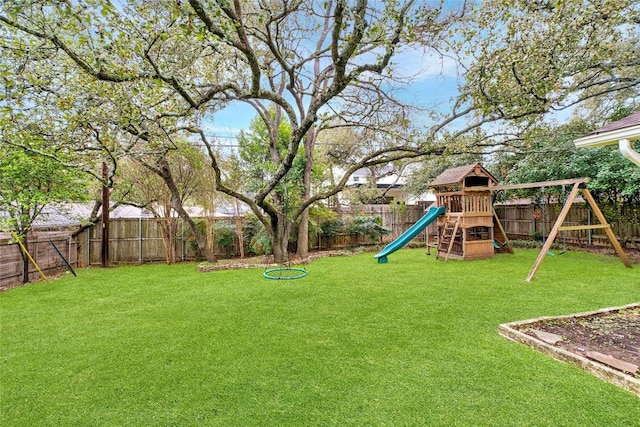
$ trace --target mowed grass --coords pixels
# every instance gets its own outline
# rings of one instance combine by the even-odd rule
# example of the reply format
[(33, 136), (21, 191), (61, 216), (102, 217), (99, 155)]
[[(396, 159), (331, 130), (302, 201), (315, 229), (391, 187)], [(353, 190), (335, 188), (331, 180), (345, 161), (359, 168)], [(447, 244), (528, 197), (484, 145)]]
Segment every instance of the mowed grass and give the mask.
[(198, 273), (196, 265), (156, 265), (80, 270), (80, 275), (14, 289), (0, 295), (1, 392), (0, 423), (4, 426), (625, 426), (640, 426), (640, 401), (635, 395), (498, 335), (498, 324), (540, 316), (558, 315), (622, 305), (640, 300), (640, 268), (626, 269), (617, 258), (571, 252), (546, 259), (533, 282), (524, 281), (538, 252), (525, 250), (487, 260), (443, 262), (425, 254), (421, 248), (392, 253), (387, 264), (377, 264), (371, 254), (319, 259), (307, 266), (308, 277), (295, 281), (264, 280), (260, 269)]

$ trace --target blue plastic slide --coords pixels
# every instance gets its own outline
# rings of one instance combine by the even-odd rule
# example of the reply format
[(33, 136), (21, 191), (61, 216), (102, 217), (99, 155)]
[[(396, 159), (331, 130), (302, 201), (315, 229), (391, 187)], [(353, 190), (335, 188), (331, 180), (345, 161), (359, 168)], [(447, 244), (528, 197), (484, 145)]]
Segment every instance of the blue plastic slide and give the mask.
[(419, 220), (395, 240), (389, 244), (373, 257), (378, 259), (378, 263), (387, 263), (388, 261), (387, 256), (401, 248), (411, 241), (414, 237), (422, 231), (439, 216), (445, 214), (445, 207), (430, 207), (426, 214)]

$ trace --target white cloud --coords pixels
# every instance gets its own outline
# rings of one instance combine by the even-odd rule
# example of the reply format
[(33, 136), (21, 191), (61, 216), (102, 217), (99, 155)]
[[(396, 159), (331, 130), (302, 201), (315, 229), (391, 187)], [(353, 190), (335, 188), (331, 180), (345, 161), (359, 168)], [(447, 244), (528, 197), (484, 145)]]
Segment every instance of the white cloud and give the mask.
[(438, 76), (445, 77), (457, 77), (457, 62), (451, 58), (442, 56), (436, 52), (416, 49), (407, 49), (394, 56), (394, 68), (400, 78), (409, 78), (418, 81)]

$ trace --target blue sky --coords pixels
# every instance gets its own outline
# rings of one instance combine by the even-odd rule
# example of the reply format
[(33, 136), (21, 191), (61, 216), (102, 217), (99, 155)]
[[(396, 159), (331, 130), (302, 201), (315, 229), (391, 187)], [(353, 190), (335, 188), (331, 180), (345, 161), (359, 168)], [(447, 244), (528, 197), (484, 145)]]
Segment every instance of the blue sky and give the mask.
[[(449, 110), (452, 100), (457, 94), (457, 84), (456, 65), (453, 60), (440, 58), (439, 56), (415, 50), (406, 50), (396, 56), (394, 68), (399, 76), (406, 77), (411, 77), (412, 83), (403, 86), (398, 93), (400, 98), (407, 103), (432, 110)], [(247, 104), (236, 102), (215, 114), (206, 131), (212, 137), (217, 137), (223, 145), (226, 140), (234, 144), (236, 135), (242, 130), (248, 128), (251, 121), (256, 115), (255, 110)]]

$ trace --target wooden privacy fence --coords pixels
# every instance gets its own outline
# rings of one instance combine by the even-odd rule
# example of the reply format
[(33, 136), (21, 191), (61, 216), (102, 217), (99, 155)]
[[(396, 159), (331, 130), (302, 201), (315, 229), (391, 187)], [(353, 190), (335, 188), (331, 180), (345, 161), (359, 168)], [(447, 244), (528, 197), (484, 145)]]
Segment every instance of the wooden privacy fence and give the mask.
[[(543, 206), (523, 205), (511, 205), (495, 204), (494, 208), (509, 238), (523, 240), (543, 240), (548, 236), (563, 206), (556, 204), (548, 204)], [(620, 243), (627, 248), (640, 249), (640, 223), (637, 212), (631, 207), (624, 207), (621, 213), (621, 221), (609, 221), (613, 231)], [(604, 230), (572, 230), (570, 231), (561, 231), (556, 238), (556, 243), (581, 246), (611, 246)], [(575, 225), (590, 225), (598, 223), (590, 208), (582, 203), (574, 203), (565, 220), (564, 225), (568, 226)]]
[[(166, 261), (165, 239), (160, 224), (154, 218), (127, 218), (110, 220), (109, 237), (109, 262), (114, 263), (138, 263)], [(101, 251), (102, 245), (102, 237), (101, 222), (95, 226), (85, 230), (76, 237), (78, 248), (78, 262), (80, 266), (101, 265), (102, 255)], [(176, 261), (195, 261), (195, 252), (190, 243), (189, 233), (182, 221), (178, 221), (176, 231), (172, 244), (175, 251)]]
[[(56, 246), (62, 255), (73, 267), (77, 267), (77, 242), (71, 238), (71, 231), (62, 231), (50, 232), (41, 231), (28, 233), (27, 249), (45, 275), (53, 274), (65, 269), (64, 263), (55, 250), (51, 242)], [(23, 263), (19, 244), (11, 241), (9, 236), (0, 238), (0, 288), (15, 283), (21, 282), (23, 275)], [(29, 266), (29, 277), (31, 281), (41, 279), (40, 274), (30, 261)]]
[[(101, 223), (82, 232), (74, 240), (70, 236), (72, 231), (44, 232), (32, 232), (29, 237), (29, 251), (46, 274), (64, 270), (64, 265), (49, 242), (50, 238), (74, 268), (101, 264)], [(162, 230), (157, 220), (150, 218), (112, 219), (110, 226), (109, 259), (111, 263), (132, 263), (165, 262), (166, 252)], [(343, 216), (360, 214), (381, 216), (383, 226), (391, 228), (392, 232), (377, 243), (366, 236), (344, 233), (332, 237), (318, 236), (310, 238), (309, 246), (311, 250), (345, 249), (360, 246), (389, 243), (421, 218), (424, 213), (423, 207), (409, 206), (402, 209), (393, 209), (387, 205), (367, 205), (340, 212)], [(496, 204), (495, 209), (510, 239), (539, 240), (548, 235), (559, 214), (561, 206), (548, 204), (543, 209), (529, 205), (504, 205)], [(14, 243), (9, 245), (10, 237), (0, 236), (0, 287), (21, 281), (23, 265), (19, 246)], [(626, 220), (611, 222), (612, 228), (619, 241), (627, 248), (640, 248), (640, 229), (636, 214), (631, 208), (621, 213)], [(611, 246), (603, 230), (561, 231), (556, 239), (556, 244), (581, 245)], [(188, 228), (179, 221), (172, 243), (177, 261), (195, 261), (195, 252)], [(597, 222), (587, 207), (576, 203), (569, 212), (565, 225), (583, 225)], [(216, 255), (221, 258), (240, 256), (237, 233), (230, 248), (215, 247)], [(39, 273), (30, 262), (29, 274), (32, 280), (39, 279)], [(216, 218), (214, 222), (223, 222), (236, 225), (236, 218)], [(426, 237), (424, 231), (413, 240), (424, 243)], [(426, 231), (432, 236), (436, 233), (434, 221)]]
[[(377, 216), (381, 218), (382, 225), (391, 229), (391, 233), (383, 237), (383, 242), (389, 242), (400, 235), (419, 220), (426, 212), (423, 207), (412, 205), (403, 206), (399, 205), (392, 206), (388, 205), (361, 205), (347, 208), (341, 208), (340, 215), (364, 215)], [(424, 236), (424, 232), (415, 238), (418, 240)], [(360, 242), (355, 238), (355, 243), (362, 243), (362, 239)]]
[(317, 236), (310, 239), (310, 248), (316, 250), (323, 250), (346, 249), (363, 246), (379, 244), (390, 240), (388, 238), (381, 241), (374, 241), (369, 236), (344, 233), (340, 233), (332, 237), (322, 236)]
[[(152, 218), (136, 218), (134, 219), (114, 219), (110, 220), (109, 239), (109, 259), (111, 263), (132, 263), (161, 262), (166, 260), (166, 253), (164, 237), (158, 221)], [(389, 242), (415, 223), (423, 214), (423, 209), (415, 206), (409, 206), (401, 211), (394, 211), (387, 205), (366, 205), (354, 211), (341, 212), (345, 215), (360, 214), (381, 216), (383, 225), (392, 229), (392, 234), (383, 237), (382, 243)], [(77, 247), (77, 261), (79, 266), (99, 265), (101, 261), (101, 252), (102, 240), (101, 223), (82, 232), (76, 237)], [(347, 248), (378, 243), (366, 236), (344, 233), (331, 237), (316, 236), (310, 239), (309, 246), (311, 250), (325, 250)], [(195, 252), (190, 231), (182, 222), (178, 220), (176, 234), (173, 239), (176, 261), (195, 261)], [(240, 243), (236, 233), (230, 248), (222, 248), (217, 243), (214, 247), (216, 255), (220, 258), (235, 257), (240, 256)], [(234, 216), (227, 218), (216, 218), (212, 220), (211, 228), (215, 228), (218, 223), (225, 223), (235, 227), (238, 221)]]

